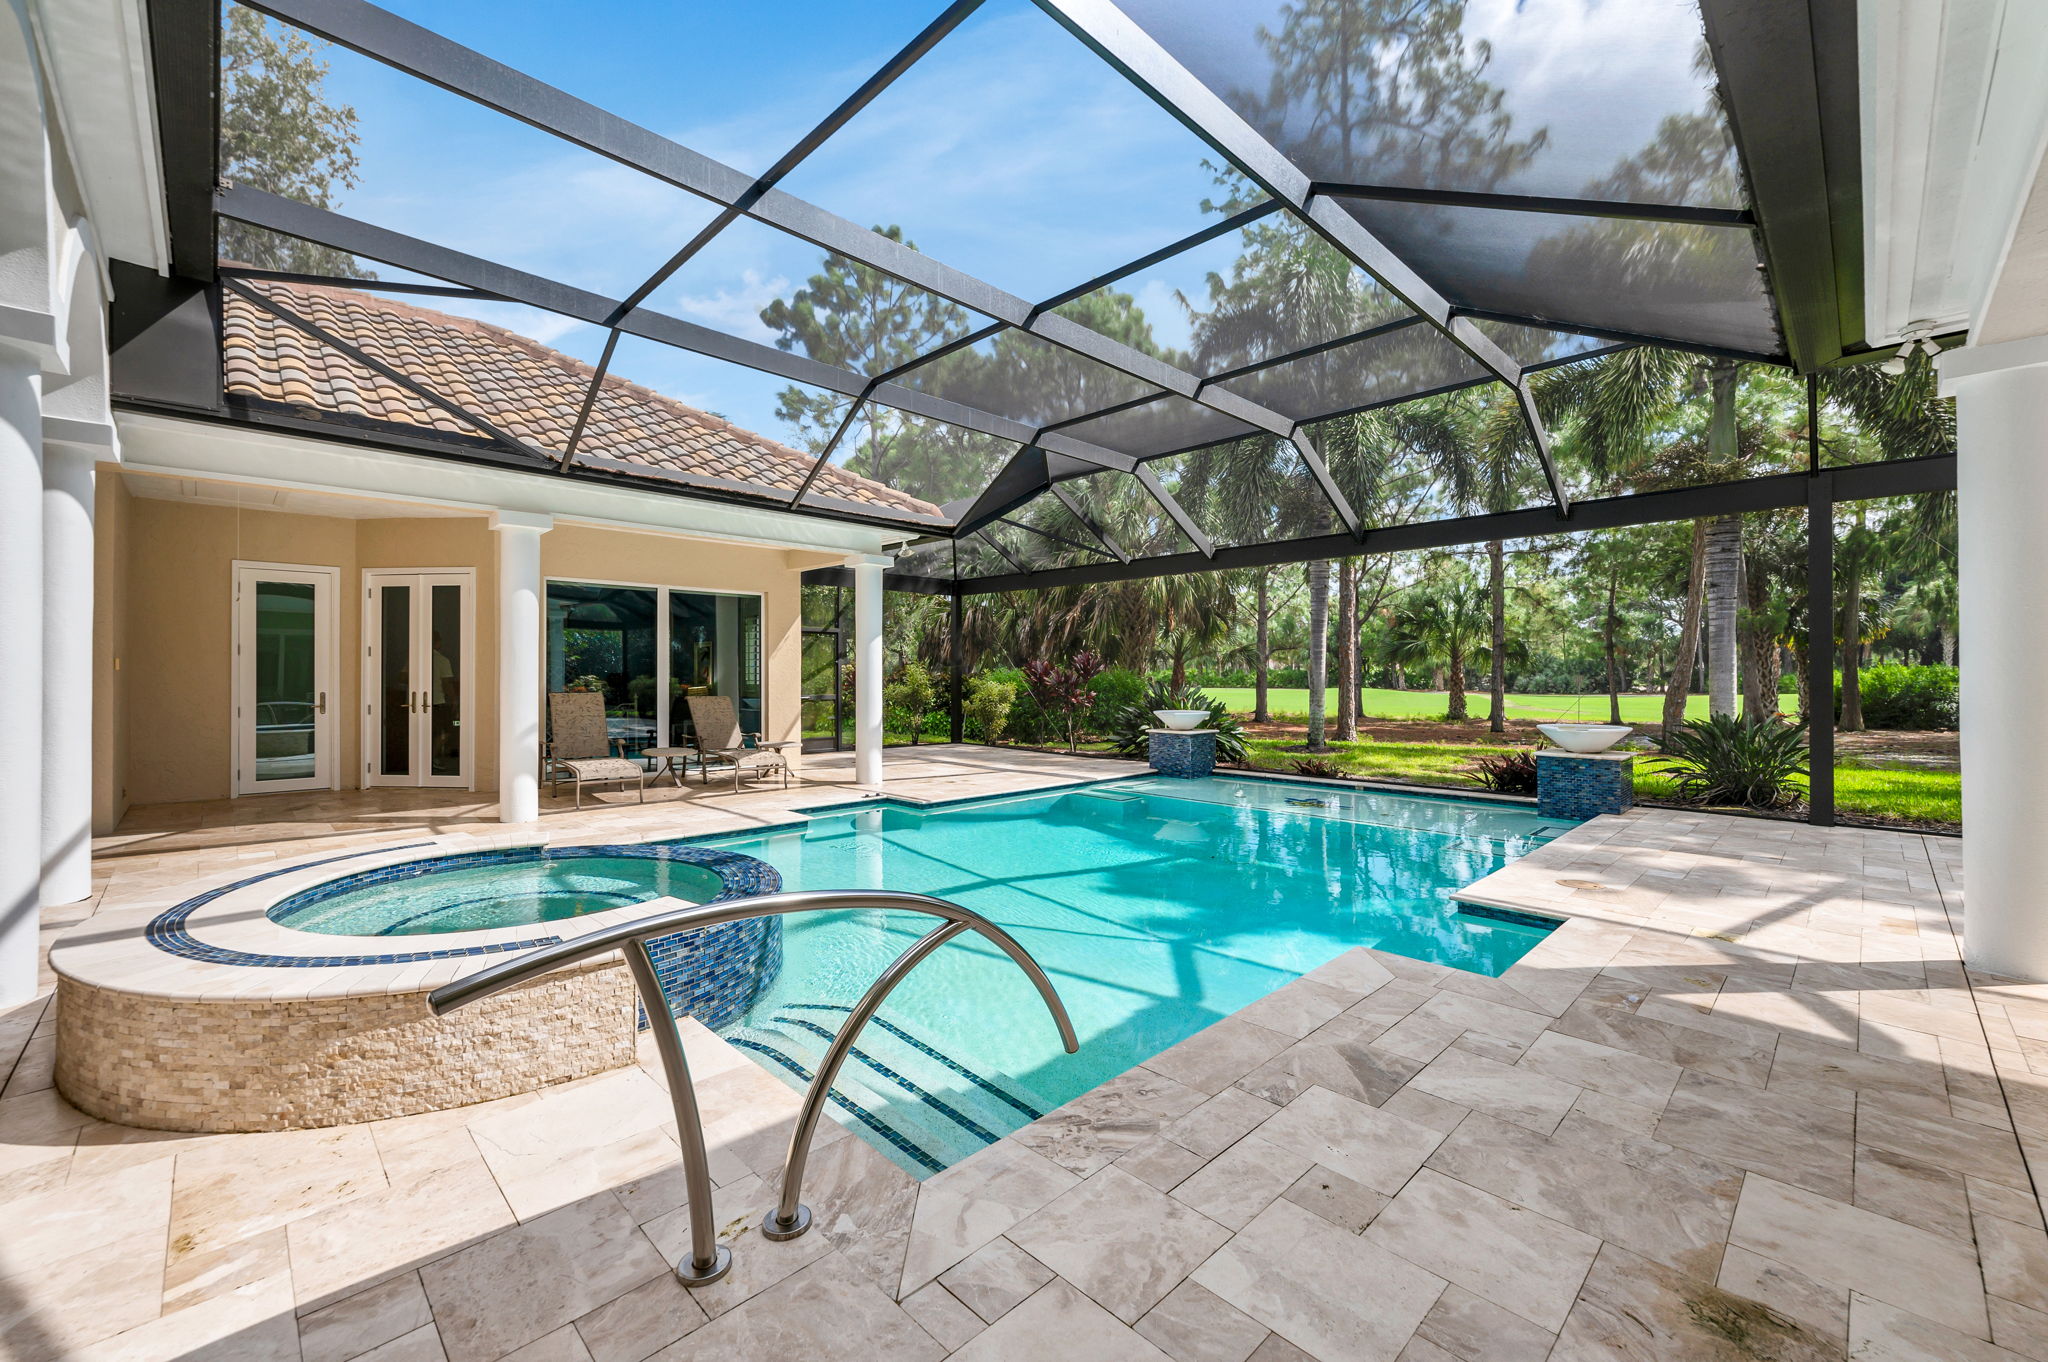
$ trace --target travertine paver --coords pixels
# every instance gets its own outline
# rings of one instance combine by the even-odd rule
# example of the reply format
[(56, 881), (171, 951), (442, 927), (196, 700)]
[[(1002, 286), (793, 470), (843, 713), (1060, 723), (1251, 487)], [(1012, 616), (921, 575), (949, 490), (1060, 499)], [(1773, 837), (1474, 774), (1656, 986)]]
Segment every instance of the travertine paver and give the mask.
[[(1645, 810), (1584, 826), (1473, 887), (1480, 900), (1569, 920), (1497, 981), (1358, 950), (920, 1186), (833, 1126), (806, 1189), (821, 1228), (788, 1246), (759, 1239), (795, 1098), (706, 1032), (685, 1028), (703, 1086), (721, 1223), (747, 1267), (710, 1292), (683, 1292), (666, 1271), (681, 1246), (683, 1196), (662, 1094), (647, 1065), (471, 1108), (324, 1132), (180, 1137), (107, 1125), (79, 1115), (48, 1088), (53, 1026), (43, 999), (0, 1019), (0, 1357), (617, 1361), (834, 1357), (1489, 1362), (1768, 1357), (2048, 1362), (2048, 1236), (2033, 1185), (2048, 1171), (2048, 986), (1967, 977), (1958, 962), (1960, 844), (1948, 839)], [(46, 919), (51, 936), (107, 909), (166, 903), (270, 860), (398, 841), (494, 835), (489, 806), (460, 795), (370, 792), (142, 810), (99, 850), (100, 898)], [(543, 826), (568, 841), (720, 830), (777, 820), (844, 775), (844, 758), (811, 757), (808, 789), (674, 797), (549, 814)], [(1087, 760), (940, 747), (890, 754), (893, 790), (954, 798), (1121, 772)]]

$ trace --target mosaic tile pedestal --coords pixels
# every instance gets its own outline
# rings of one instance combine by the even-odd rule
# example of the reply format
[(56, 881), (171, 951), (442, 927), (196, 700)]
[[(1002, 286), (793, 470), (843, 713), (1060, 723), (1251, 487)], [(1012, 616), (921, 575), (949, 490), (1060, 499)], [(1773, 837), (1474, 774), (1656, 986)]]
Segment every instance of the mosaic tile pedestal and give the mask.
[(1553, 748), (1537, 752), (1539, 814), (1546, 817), (1584, 819), (1606, 814), (1619, 814), (1634, 806), (1634, 754), (1626, 752), (1572, 753)]
[(1197, 778), (1212, 775), (1215, 766), (1217, 734), (1213, 729), (1179, 730), (1156, 728), (1149, 731), (1148, 748), (1151, 768), (1161, 775), (1185, 778)]

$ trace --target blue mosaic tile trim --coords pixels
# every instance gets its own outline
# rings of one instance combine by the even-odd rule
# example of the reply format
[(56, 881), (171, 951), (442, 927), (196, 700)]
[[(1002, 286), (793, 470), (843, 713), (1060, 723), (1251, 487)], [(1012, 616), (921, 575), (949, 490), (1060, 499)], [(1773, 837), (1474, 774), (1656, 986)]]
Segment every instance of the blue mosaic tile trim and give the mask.
[[(1045, 1113), (964, 1066), (885, 1018), (877, 1016), (869, 1022), (952, 1071), (978, 1088), (1034, 1120), (1041, 1118)], [(850, 1013), (851, 1008), (838, 1005), (810, 1004), (787, 1004), (787, 1009), (828, 1011), (843, 1014)]]
[(1454, 909), (1460, 915), (1496, 921), (1550, 932), (1562, 925), (1562, 919), (1488, 905), (1475, 903), (1455, 902)]
[[(672, 1014), (694, 1016), (708, 1026), (726, 1025), (743, 1013), (758, 989), (775, 978), (782, 964), (781, 922), (779, 917), (750, 919), (655, 939), (647, 944)], [(630, 844), (601, 846), (504, 848), (427, 858), (374, 868), (314, 886), (273, 906), (268, 915), (285, 926), (296, 912), (353, 888), (477, 866), (605, 856), (671, 860), (703, 867), (718, 877), (723, 888), (710, 902), (723, 902), (779, 892), (782, 878), (771, 865), (734, 852), (669, 844)], [(228, 893), (288, 873), (365, 856), (432, 846), (420, 843), (368, 850), (267, 871), (197, 895), (162, 913), (145, 928), (145, 939), (168, 954), (204, 963), (266, 968), (326, 968), (489, 956), (557, 944), (561, 938), (551, 935), (510, 942), (415, 951), (334, 955), (272, 955), (210, 945), (192, 936), (185, 925), (193, 912)]]
[(1217, 733), (1212, 729), (1169, 732), (1152, 732), (1148, 737), (1148, 755), (1151, 769), (1159, 775), (1178, 778), (1200, 778), (1212, 775), (1215, 768)]
[[(945, 1165), (925, 1151), (902, 1136), (860, 1105), (844, 1097), (835, 1088), (830, 1091), (830, 1100), (838, 1104), (889, 1144), (932, 1173), (943, 1171)], [(744, 1038), (732, 1038), (729, 1043), (767, 1056), (808, 1084), (814, 1079), (807, 1067), (791, 1057), (772, 1047)]]
[[(1000, 1137), (928, 1090), (855, 1046), (849, 1049), (850, 1055), (917, 1098), (921, 1103), (951, 1119), (987, 1144), (995, 1143)], [(817, 1024), (796, 1018), (777, 1017), (777, 1024), (799, 1027), (824, 1039), (828, 1044), (836, 1038), (835, 1033)]]
[(340, 956), (286, 956), (247, 952), (207, 944), (190, 935), (185, 924), (193, 912), (231, 892), (296, 871), (368, 855), (432, 845), (423, 843), (377, 848), (263, 872), (189, 898), (154, 918), (145, 929), (145, 939), (153, 946), (171, 955), (204, 963), (269, 968), (320, 968), (383, 963), (409, 963), (429, 960), (497, 954), (555, 944), (560, 939), (552, 936), (525, 941), (395, 954), (364, 954)]
[(1545, 750), (1537, 754), (1539, 815), (1546, 818), (1586, 819), (1605, 814), (1618, 814), (1634, 806), (1634, 757), (1593, 759)]

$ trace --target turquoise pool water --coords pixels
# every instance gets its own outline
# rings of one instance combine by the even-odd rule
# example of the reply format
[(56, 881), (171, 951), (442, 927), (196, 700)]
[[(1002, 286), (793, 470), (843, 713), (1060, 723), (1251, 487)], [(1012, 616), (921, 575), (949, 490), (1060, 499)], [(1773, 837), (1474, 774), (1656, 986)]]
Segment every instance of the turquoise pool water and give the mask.
[(709, 901), (721, 891), (719, 875), (695, 865), (637, 856), (578, 856), (573, 859), (489, 860), (481, 864), (460, 864), (465, 858), (433, 858), (405, 867), (410, 873), (336, 889), (323, 886), (275, 906), (269, 915), (296, 930), (346, 936), (410, 936), (533, 924), (591, 914), (667, 896), (694, 903)]
[[(974, 908), (1011, 931), (1052, 976), (1083, 1042), (1079, 1054), (1065, 1055), (1036, 992), (1000, 951), (975, 937), (960, 938), (929, 959), (892, 995), (836, 1084), (838, 1115), (919, 1176), (947, 1165), (1353, 947), (1363, 945), (1496, 976), (1547, 934), (1545, 928), (1460, 914), (1447, 896), (1569, 828), (1528, 808), (1223, 777), (1191, 781), (1150, 777), (921, 811), (892, 804), (815, 816), (807, 826), (699, 841), (770, 862), (790, 889), (879, 888), (925, 892)], [(794, 1086), (805, 1081), (847, 1009), (886, 965), (932, 923), (919, 915), (868, 912), (794, 915), (784, 920), (784, 968), (723, 1035)]]

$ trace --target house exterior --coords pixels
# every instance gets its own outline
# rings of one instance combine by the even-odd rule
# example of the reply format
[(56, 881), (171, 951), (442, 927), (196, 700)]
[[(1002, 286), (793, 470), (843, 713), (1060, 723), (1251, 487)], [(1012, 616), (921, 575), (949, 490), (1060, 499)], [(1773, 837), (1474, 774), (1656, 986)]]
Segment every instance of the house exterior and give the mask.
[[(613, 750), (629, 754), (679, 741), (685, 693), (732, 693), (744, 725), (772, 742), (800, 736), (800, 576), (806, 569), (849, 566), (857, 597), (855, 657), (879, 670), (882, 572), (892, 550), (939, 524), (938, 508), (609, 374), (595, 388), (570, 477), (559, 474), (592, 368), (511, 331), (413, 301), (400, 283), (372, 292), (253, 280), (209, 295), (180, 287), (177, 265), (213, 248), (184, 229), (160, 167), (175, 112), (159, 100), (146, 6), (114, 0), (51, 8), (9, 0), (0, 39), (0, 401), (0, 666), (12, 680), (14, 722), (0, 726), (0, 760), (12, 774), (0, 802), (0, 1003), (34, 993), (39, 909), (89, 897), (91, 842), (137, 806), (299, 791), (418, 785), (472, 789), (511, 822), (537, 817), (548, 690), (604, 689)], [(880, 694), (856, 723), (857, 772), (870, 785), (880, 781)]]
[[(628, 479), (710, 488), (772, 504), (810, 483), (827, 498), (909, 518), (938, 516), (937, 507), (853, 474), (796, 451), (612, 374), (605, 376), (579, 452), (621, 475), (622, 486), (592, 496), (580, 514), (562, 513), (564, 483), (521, 472), (429, 466), (399, 453), (380, 460), (304, 437), (147, 414), (119, 420), (120, 458), (96, 465), (93, 829), (110, 832), (129, 806), (300, 790), (422, 785), (499, 792), (503, 745), (534, 746), (537, 735), (507, 731), (508, 692), (603, 688), (619, 752), (684, 743), (686, 693), (732, 694), (745, 726), (774, 741), (799, 738), (800, 573), (886, 546), (886, 536), (763, 511), (697, 508), (627, 486)], [(222, 387), (230, 408), (486, 443), (505, 432), (537, 450), (559, 449), (594, 374), (590, 366), (501, 327), (363, 291), (263, 282), (221, 300)], [(537, 548), (540, 675), (504, 670), (507, 612), (530, 607), (505, 574), (506, 544)], [(429, 384), (468, 414), (459, 415), (420, 394)]]

